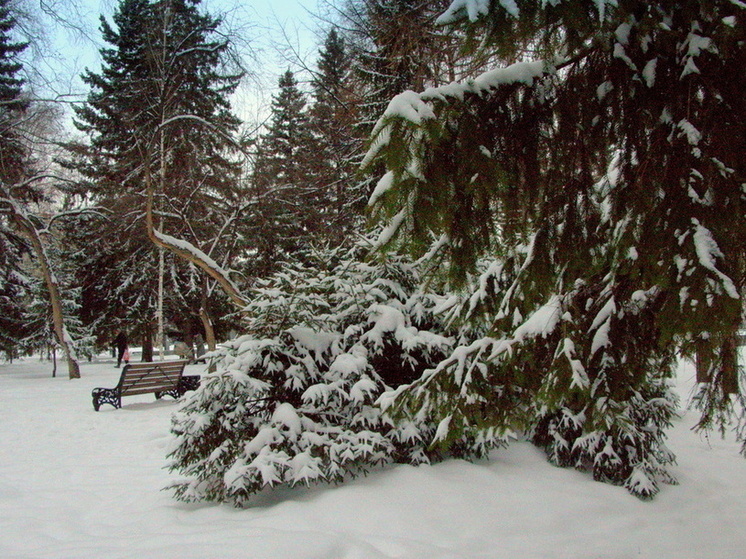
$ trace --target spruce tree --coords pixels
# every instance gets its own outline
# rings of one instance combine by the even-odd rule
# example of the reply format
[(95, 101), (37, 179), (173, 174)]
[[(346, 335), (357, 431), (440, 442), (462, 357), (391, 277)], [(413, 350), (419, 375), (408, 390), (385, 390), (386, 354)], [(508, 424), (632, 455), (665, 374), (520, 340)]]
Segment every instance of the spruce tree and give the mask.
[[(29, 284), (24, 294), (24, 308), (21, 317), (24, 335), (19, 338), (18, 347), (24, 354), (54, 355), (60, 347), (55, 334), (53, 315), (49, 303), (50, 296), (43, 278), (39, 277), (38, 270), (29, 269)], [(75, 354), (79, 357), (93, 357), (95, 337), (91, 328), (83, 325), (80, 316), (81, 298), (82, 290), (70, 283), (75, 279), (69, 268), (59, 261), (59, 251), (55, 249), (48, 255), (55, 264), (55, 272), (60, 283), (62, 297), (61, 306), (65, 321), (65, 328), (74, 342)], [(56, 376), (56, 359), (55, 357), (53, 376)]]
[[(737, 386), (733, 341), (743, 314), (746, 232), (743, 220), (746, 142), (743, 5), (733, 2), (524, 1), (492, 3), (456, 0), (439, 21), (448, 25), (466, 24), (471, 46), (518, 63), (488, 72), (474, 80), (418, 93), (408, 91), (393, 99), (376, 127), (367, 162), (384, 161), (388, 167), (371, 200), (379, 217), (389, 224), (380, 244), (406, 246), (447, 267), (455, 284), (469, 288), (457, 315), (477, 338), (401, 394), (392, 409), (404, 416), (430, 416), (444, 427), (436, 444), (449, 448), (472, 436), (491, 437), (516, 429), (530, 430), (555, 464), (592, 470), (595, 479), (622, 484), (639, 497), (654, 496), (672, 458), (663, 441), (676, 404), (667, 386), (680, 356), (698, 355), (703, 363), (699, 399), (704, 427), (727, 421)], [(542, 58), (525, 61), (527, 51)]]
[(360, 150), (361, 143), (356, 128), (359, 115), (355, 96), (350, 84), (351, 58), (342, 35), (333, 27), (327, 35), (317, 61), (318, 71), (312, 80), (313, 92), (313, 103), (309, 111), (309, 121), (315, 137), (317, 170), (315, 176), (323, 200), (319, 218), (325, 225), (324, 236), (335, 245), (339, 243), (361, 224), (365, 202), (367, 195), (358, 188), (356, 155)]
[[(364, 155), (367, 140), (374, 125), (392, 97), (406, 90), (419, 90), (448, 83), (481, 65), (481, 57), (463, 56), (458, 50), (458, 36), (441, 32), (433, 23), (448, 4), (442, 0), (424, 2), (417, 0), (351, 0), (340, 13), (341, 21), (353, 71), (347, 81), (354, 98), (356, 127), (355, 134), (358, 141), (352, 158), (358, 166)], [(358, 176), (354, 188), (361, 198), (368, 199), (375, 185), (374, 172)]]
[(434, 456), (422, 444), (433, 437), (433, 428), (406, 421), (395, 427), (376, 403), (376, 398), (417, 377), (451, 351), (453, 342), (434, 311), (444, 301), (440, 295), (419, 291), (417, 268), (405, 257), (364, 259), (369, 247), (361, 243), (352, 250), (344, 248), (304, 254), (302, 261), (288, 264), (271, 277), (257, 281), (244, 315), (244, 335), (223, 345), (213, 356), (217, 369), (172, 419), (173, 444), (171, 468), (181, 474), (172, 486), (178, 498), (188, 501), (205, 500), (245, 505), (254, 494), (271, 487), (340, 482), (377, 466), (395, 462), (426, 463)]
[(356, 70), (364, 91), (362, 107), (365, 133), (369, 131), (392, 97), (408, 89), (420, 90), (429, 86), (440, 85), (452, 71), (443, 64), (442, 54), (451, 50), (442, 34), (437, 34), (432, 22), (444, 7), (442, 2), (423, 2), (419, 0), (363, 0), (354, 4), (350, 18), (353, 25), (353, 44), (355, 48)]
[(25, 297), (29, 287), (28, 279), (20, 270), (21, 256), (28, 248), (25, 243), (2, 224), (4, 217), (0, 212), (0, 351), (4, 353), (7, 358), (11, 359), (18, 356), (20, 340), (28, 334), (28, 328), (24, 321), (23, 316), (25, 308)]
[[(10, 9), (11, 0), (0, 0), (0, 177), (5, 188), (19, 183), (24, 176), (28, 167), (28, 149), (23, 143), (17, 127), (30, 102), (22, 95), (23, 80), (19, 75), (22, 66), (17, 56), (27, 48), (27, 44), (14, 42), (12, 38), (12, 32), (16, 24)], [(20, 192), (14, 192), (15, 196), (20, 196)], [(29, 188), (23, 187), (29, 195)]]
[[(90, 240), (89, 262), (84, 268), (89, 319), (104, 312), (112, 324), (117, 321), (136, 321), (149, 336), (156, 307), (159, 252), (147, 237), (145, 223), (146, 189), (148, 180), (156, 183), (156, 225), (160, 231), (188, 241), (221, 262), (226, 255), (216, 253), (216, 237), (244, 197), (238, 184), (239, 166), (233, 139), (240, 121), (231, 113), (228, 97), (237, 86), (241, 74), (224, 73), (228, 44), (219, 34), (220, 19), (199, 12), (200, 2), (191, 0), (122, 0), (110, 24), (102, 17), (101, 34), (110, 47), (102, 49), (103, 66), (100, 73), (87, 71), (82, 78), (92, 88), (86, 104), (76, 110), (76, 126), (88, 135), (91, 143), (72, 145), (69, 165), (84, 176), (76, 192), (109, 213)], [(198, 270), (170, 254), (165, 256), (167, 293), (166, 308), (190, 308), (195, 321), (206, 292)]]
[(7, 211), (7, 204), (21, 204), (40, 199), (40, 193), (31, 185), (23, 183), (29, 175), (29, 151), (20, 134), (18, 127), (29, 105), (22, 92), (23, 80), (19, 75), (23, 65), (17, 59), (28, 45), (13, 41), (12, 35), (15, 25), (15, 20), (10, 10), (11, 0), (0, 0), (0, 349), (10, 357), (17, 355), (17, 344), (26, 332), (22, 319), (24, 295), (28, 286), (28, 281), (21, 268), (22, 257), (31, 250), (26, 240), (12, 223), (12, 212)]
[(300, 90), (293, 72), (287, 70), (278, 80), (279, 91), (272, 98), (270, 123), (266, 133), (260, 138), (253, 179), (256, 196), (258, 200), (257, 211), (258, 216), (253, 235), (259, 245), (255, 272), (262, 275), (277, 268), (277, 264), (288, 259), (310, 243), (314, 231), (323, 225), (318, 218), (322, 197), (316, 183), (316, 157), (314, 140), (308, 119), (306, 95)]
[[(10, 2), (1, 2), (0, 7), (0, 249), (2, 268), (0, 291), (4, 295), (2, 305), (10, 320), (2, 326), (11, 327), (19, 318), (23, 320), (23, 309), (19, 306), (18, 297), (25, 293), (31, 283), (20, 274), (23, 253), (29, 253), (37, 264), (48, 294), (47, 304), (56, 341), (63, 349), (68, 366), (69, 378), (79, 378), (80, 374), (73, 342), (66, 324), (58, 280), (47, 254), (45, 235), (48, 225), (34, 205), (45, 200), (42, 183), (32, 154), (36, 147), (33, 137), (33, 111), (28, 111), (30, 103), (22, 92), (23, 81), (16, 75), (22, 69), (18, 56), (27, 46), (11, 42), (11, 35), (15, 25)], [(24, 334), (25, 327), (2, 336), (5, 344), (11, 344)]]

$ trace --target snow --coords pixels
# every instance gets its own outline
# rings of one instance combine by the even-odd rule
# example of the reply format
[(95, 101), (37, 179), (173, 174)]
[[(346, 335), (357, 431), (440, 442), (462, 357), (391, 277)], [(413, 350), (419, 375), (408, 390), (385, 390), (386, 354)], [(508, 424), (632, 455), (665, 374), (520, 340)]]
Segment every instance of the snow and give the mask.
[[(82, 379), (51, 378), (51, 363), (32, 358), (0, 366), (0, 556), (4, 559), (81, 559), (146, 557), (150, 559), (219, 559), (239, 557), (289, 559), (481, 559), (550, 559), (729, 559), (742, 556), (746, 541), (746, 465), (733, 438), (703, 437), (690, 431), (698, 416), (686, 410), (670, 431), (669, 447), (678, 455), (678, 464), (671, 469), (681, 485), (664, 487), (651, 503), (630, 496), (626, 489), (595, 482), (587, 474), (551, 466), (539, 450), (522, 440), (494, 452), (490, 461), (466, 462), (452, 459), (433, 466), (394, 466), (339, 485), (267, 491), (243, 511), (222, 505), (179, 503), (163, 488), (175, 478), (164, 469), (171, 438), (168, 425), (179, 404), (167, 399), (156, 401), (149, 395), (126, 397), (120, 411), (107, 406), (94, 413), (90, 397), (92, 387), (114, 386), (120, 373), (110, 358), (100, 357), (92, 363), (81, 363)], [(695, 368), (687, 362), (681, 366), (677, 388), (685, 400), (690, 394)], [(309, 455), (294, 463), (299, 479), (313, 479), (315, 463)], [(202, 374), (203, 365), (188, 365), (187, 374)], [(292, 409), (281, 412), (283, 421), (292, 422)]]
[(519, 16), (519, 8), (514, 0), (499, 0), (500, 5), (513, 17), (518, 18)]
[(328, 351), (333, 344), (338, 341), (339, 337), (337, 334), (328, 332), (318, 332), (309, 327), (299, 326), (294, 326), (289, 331), (290, 335), (300, 344), (312, 352), (317, 360), (321, 360), (324, 353)]
[(514, 331), (513, 338), (518, 341), (529, 338), (541, 336), (546, 337), (554, 331), (561, 318), (561, 300), (558, 296), (553, 295), (548, 302), (537, 310), (522, 324)]
[(575, 386), (581, 389), (586, 389), (590, 384), (590, 382), (586, 372), (580, 360), (574, 358), (575, 354), (575, 347), (573, 341), (566, 337), (563, 343), (563, 352), (571, 366), (572, 373), (571, 388)]
[(600, 20), (604, 22), (606, 11), (606, 5), (608, 4), (615, 7), (617, 6), (617, 0), (594, 0), (594, 2), (598, 11)]
[(622, 45), (627, 45), (629, 41), (629, 37), (632, 27), (629, 23), (624, 23), (619, 25), (615, 31), (615, 35), (618, 42)]
[[(525, 62), (520, 62), (487, 71), (472, 79), (468, 80), (463, 83), (455, 82), (442, 86), (426, 88), (422, 93), (416, 93), (412, 91), (405, 91), (393, 98), (374, 128), (372, 136), (385, 131), (387, 122), (392, 118), (398, 117), (406, 120), (415, 125), (420, 125), (426, 120), (434, 119), (436, 116), (429, 102), (437, 100), (445, 100), (449, 98), (462, 100), (467, 93), (482, 95), (503, 85), (518, 84), (532, 85), (535, 80), (552, 71), (551, 67), (541, 60), (536, 60)], [(362, 165), (374, 158), (381, 148), (375, 142), (367, 153)], [(389, 137), (384, 137), (380, 142), (387, 142)]]
[(373, 206), (386, 192), (392, 188), (394, 181), (394, 173), (390, 171), (383, 175), (383, 176), (378, 182), (368, 202), (368, 206)]
[(454, 0), (445, 13), (438, 17), (436, 23), (443, 25), (452, 23), (461, 19), (463, 13), (465, 12), (470, 21), (476, 21), (479, 17), (489, 14), (489, 0)]
[(643, 69), (642, 74), (645, 81), (647, 87), (653, 87), (655, 80), (656, 74), (657, 58), (654, 58), (647, 63)]
[(616, 311), (616, 306), (613, 296), (606, 303), (596, 316), (590, 330), (596, 330), (592, 341), (591, 356), (596, 353), (600, 349), (609, 345), (610, 343), (608, 336), (610, 329), (611, 322), (611, 317)]
[(685, 119), (683, 119), (678, 123), (678, 127), (687, 138), (689, 144), (693, 146), (698, 145), (702, 138), (702, 134), (690, 122)]
[(539, 78), (549, 71), (544, 61), (540, 60), (534, 60), (534, 61), (514, 63), (506, 67), (488, 71), (475, 78), (473, 84), (473, 90), (476, 92), (486, 92), (505, 84), (522, 83), (531, 86), (534, 80)]
[(613, 56), (622, 60), (630, 68), (634, 71), (638, 70), (636, 66), (626, 53), (622, 44), (617, 42), (614, 46)]
[(603, 101), (603, 100), (613, 88), (613, 84), (609, 81), (606, 81), (597, 87), (597, 97), (599, 101)]
[(695, 228), (693, 239), (695, 245), (695, 249), (700, 263), (703, 267), (709, 270), (719, 278), (727, 294), (734, 299), (739, 299), (739, 294), (732, 279), (716, 268), (715, 261), (716, 258), (722, 258), (723, 254), (720, 250), (710, 231), (698, 222), (697, 218), (692, 218), (692, 222)]
[(408, 90), (396, 96), (391, 100), (382, 118), (383, 119), (391, 117), (400, 117), (405, 119), (416, 125), (420, 125), (425, 119), (434, 119), (435, 115), (430, 106), (422, 102), (418, 93)]
[(680, 78), (684, 78), (687, 75), (700, 72), (693, 59), (700, 55), (702, 50), (715, 51), (714, 47), (710, 38), (699, 35), (694, 30), (689, 34), (681, 48), (686, 50), (686, 55), (684, 56), (685, 66)]
[(272, 422), (281, 424), (289, 431), (295, 434), (300, 434), (302, 430), (301, 419), (293, 406), (288, 403), (280, 403), (272, 416)]
[(405, 220), (407, 215), (405, 209), (402, 209), (390, 220), (388, 225), (382, 230), (376, 241), (375, 248), (382, 247), (391, 241)]
[(722, 18), (722, 22), (726, 25), (730, 27), (735, 27), (736, 23), (736, 17), (734, 16), (730, 16)]

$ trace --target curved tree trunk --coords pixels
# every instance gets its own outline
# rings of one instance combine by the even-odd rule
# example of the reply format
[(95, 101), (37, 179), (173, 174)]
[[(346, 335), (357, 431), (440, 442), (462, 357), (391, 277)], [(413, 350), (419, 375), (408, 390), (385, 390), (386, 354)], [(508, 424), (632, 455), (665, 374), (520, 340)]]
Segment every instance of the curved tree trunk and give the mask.
[(80, 378), (80, 371), (72, 342), (65, 327), (60, 292), (56, 277), (53, 273), (42, 242), (37, 230), (29, 219), (17, 206), (12, 205), (12, 215), (15, 223), (25, 234), (33, 246), (49, 295), (52, 311), (54, 331), (58, 342), (64, 351), (68, 366), (69, 379), (75, 379)]

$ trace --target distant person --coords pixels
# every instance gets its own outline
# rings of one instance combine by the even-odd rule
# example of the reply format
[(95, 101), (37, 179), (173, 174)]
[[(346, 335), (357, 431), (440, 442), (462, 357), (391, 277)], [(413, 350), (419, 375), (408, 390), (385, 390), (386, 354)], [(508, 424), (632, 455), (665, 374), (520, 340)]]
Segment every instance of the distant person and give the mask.
[(117, 350), (117, 367), (120, 367), (122, 361), (124, 356), (125, 351), (127, 348), (128, 342), (126, 334), (122, 330), (118, 330), (116, 335), (114, 339), (114, 346)]

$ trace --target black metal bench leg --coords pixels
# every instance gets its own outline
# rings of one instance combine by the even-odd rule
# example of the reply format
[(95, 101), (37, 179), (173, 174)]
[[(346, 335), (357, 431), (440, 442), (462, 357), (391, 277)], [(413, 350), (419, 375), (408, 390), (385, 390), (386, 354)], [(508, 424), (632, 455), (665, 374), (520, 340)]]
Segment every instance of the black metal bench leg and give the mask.
[(98, 412), (102, 404), (111, 404), (116, 409), (121, 408), (121, 397), (118, 389), (102, 388), (95, 388), (92, 392), (92, 397), (94, 410)]

